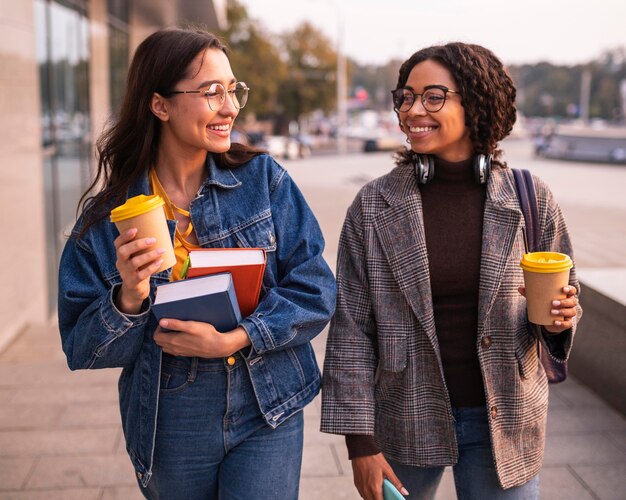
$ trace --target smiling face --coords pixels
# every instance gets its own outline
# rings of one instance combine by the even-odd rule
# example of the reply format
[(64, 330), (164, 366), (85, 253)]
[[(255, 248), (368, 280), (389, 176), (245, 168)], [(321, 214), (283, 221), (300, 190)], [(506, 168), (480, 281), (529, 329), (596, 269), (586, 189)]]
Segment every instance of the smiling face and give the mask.
[[(189, 93), (191, 94), (174, 94), (166, 98), (158, 96), (153, 99), (153, 109), (162, 122), (161, 136), (162, 142), (186, 150), (201, 150), (216, 153), (227, 152), (231, 146), (230, 133), (239, 111), (235, 106), (230, 95), (227, 95), (222, 108), (216, 111), (211, 109), (204, 94)], [(236, 81), (228, 59), (222, 50), (208, 49), (197, 55), (189, 66), (186, 77), (179, 81), (173, 90), (178, 91), (208, 91), (212, 84), (219, 83), (227, 90), (234, 89)], [(155, 103), (154, 99), (160, 102)]]
[[(439, 111), (432, 113), (425, 110), (421, 100), (421, 96), (417, 97), (412, 107), (406, 112), (399, 112), (399, 117), (402, 129), (407, 136), (413, 151), (424, 154), (431, 154), (451, 162), (463, 161), (473, 155), (473, 147), (468, 129), (465, 124), (465, 114), (459, 94), (448, 93), (444, 106)], [(409, 74), (405, 87), (420, 95), (426, 87), (434, 85), (442, 85), (452, 90), (458, 91), (457, 86), (447, 68), (433, 60), (426, 60), (415, 65)]]

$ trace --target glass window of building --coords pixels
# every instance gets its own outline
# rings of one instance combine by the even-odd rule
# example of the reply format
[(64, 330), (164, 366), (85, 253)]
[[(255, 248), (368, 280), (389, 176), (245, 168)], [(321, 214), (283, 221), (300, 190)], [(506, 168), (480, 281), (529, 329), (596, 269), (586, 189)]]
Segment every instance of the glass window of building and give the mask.
[(107, 0), (108, 13), (109, 43), (109, 70), (110, 78), (109, 83), (110, 89), (111, 109), (113, 113), (117, 113), (122, 101), (129, 60), (129, 30), (128, 26), (129, 12), (129, 2), (126, 0)]
[(89, 93), (89, 27), (87, 15), (87, 0), (65, 1), (35, 0), (35, 16), (41, 95), (41, 119), (44, 160), (44, 179), (49, 282), (50, 286), (50, 309), (54, 309), (56, 300), (56, 284), (60, 254), (68, 234), (75, 221), (78, 201), (89, 182), (92, 150), (90, 132)]

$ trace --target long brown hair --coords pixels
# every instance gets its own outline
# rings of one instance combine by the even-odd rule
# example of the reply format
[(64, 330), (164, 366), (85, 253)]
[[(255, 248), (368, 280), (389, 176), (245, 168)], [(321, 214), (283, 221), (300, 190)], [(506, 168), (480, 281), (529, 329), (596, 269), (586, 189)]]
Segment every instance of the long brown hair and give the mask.
[[(465, 125), (468, 127), (475, 154), (491, 154), (496, 162), (502, 164), (498, 160), (502, 153), (497, 147), (499, 142), (510, 134), (516, 119), (516, 109), (515, 105), (516, 91), (513, 81), (501, 61), (489, 50), (479, 45), (454, 42), (449, 44), (428, 47), (415, 53), (401, 65), (396, 88), (404, 88), (410, 73), (414, 66), (426, 60), (433, 60), (443, 65), (450, 73), (457, 86), (460, 93), (465, 114)], [(396, 155), (397, 163), (405, 162), (409, 159), (410, 151), (405, 148)]]
[[(99, 138), (96, 144), (98, 162), (96, 174), (92, 183), (79, 201), (79, 209), (83, 211), (83, 220), (79, 237), (83, 235), (89, 227), (105, 218), (113, 206), (122, 203), (130, 186), (138, 180), (150, 166), (155, 164), (159, 144), (161, 123), (151, 111), (150, 104), (153, 93), (165, 93), (173, 89), (178, 82), (186, 77), (190, 64), (199, 53), (209, 49), (221, 50), (228, 56), (227, 46), (216, 36), (206, 31), (181, 29), (164, 29), (151, 34), (137, 48), (128, 72), (125, 96), (117, 117)], [(233, 143), (228, 152), (213, 155), (219, 168), (233, 168), (243, 164), (262, 151)]]

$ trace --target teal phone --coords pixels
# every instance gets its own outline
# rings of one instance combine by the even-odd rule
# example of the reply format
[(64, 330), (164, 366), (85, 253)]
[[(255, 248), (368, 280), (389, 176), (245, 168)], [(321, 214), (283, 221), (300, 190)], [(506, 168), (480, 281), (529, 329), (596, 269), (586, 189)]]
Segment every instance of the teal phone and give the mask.
[(405, 500), (405, 498), (397, 489), (388, 479), (384, 479), (383, 484), (383, 494), (384, 500)]

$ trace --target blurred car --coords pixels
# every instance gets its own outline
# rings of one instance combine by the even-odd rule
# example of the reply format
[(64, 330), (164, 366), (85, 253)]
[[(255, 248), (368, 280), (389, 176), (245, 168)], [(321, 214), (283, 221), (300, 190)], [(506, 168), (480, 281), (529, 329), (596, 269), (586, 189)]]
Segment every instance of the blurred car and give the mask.
[(270, 155), (278, 159), (285, 159), (292, 160), (306, 157), (311, 154), (311, 148), (309, 145), (295, 137), (281, 136), (274, 135), (265, 137), (260, 145), (270, 153)]
[(389, 134), (382, 134), (378, 136), (364, 139), (363, 146), (363, 151), (366, 152), (389, 151), (394, 151), (405, 145), (405, 136), (399, 133), (393, 133)]

